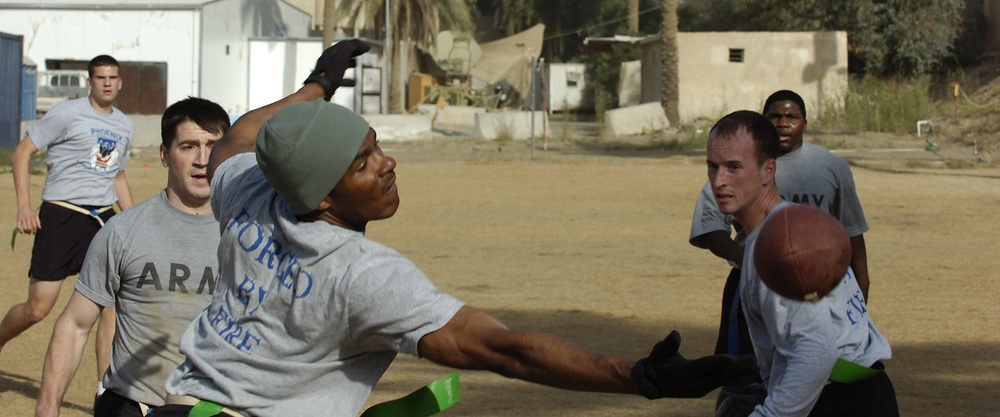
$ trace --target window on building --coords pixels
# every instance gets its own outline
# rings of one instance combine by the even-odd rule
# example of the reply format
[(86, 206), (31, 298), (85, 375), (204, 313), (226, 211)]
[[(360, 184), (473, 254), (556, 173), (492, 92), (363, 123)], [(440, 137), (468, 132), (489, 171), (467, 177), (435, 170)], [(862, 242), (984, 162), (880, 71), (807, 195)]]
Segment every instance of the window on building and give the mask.
[(744, 62), (744, 49), (740, 48), (729, 48), (729, 62), (735, 62), (740, 63)]
[(577, 86), (579, 82), (582, 77), (582, 73), (575, 71), (567, 71), (566, 74), (567, 86), (573, 87)]

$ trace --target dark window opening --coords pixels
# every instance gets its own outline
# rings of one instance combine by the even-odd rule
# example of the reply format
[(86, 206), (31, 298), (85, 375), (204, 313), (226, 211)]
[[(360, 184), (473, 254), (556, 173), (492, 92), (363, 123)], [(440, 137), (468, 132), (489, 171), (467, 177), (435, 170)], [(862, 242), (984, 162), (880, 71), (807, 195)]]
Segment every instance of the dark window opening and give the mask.
[(739, 49), (729, 48), (729, 62), (733, 62), (742, 63), (744, 60), (744, 49)]

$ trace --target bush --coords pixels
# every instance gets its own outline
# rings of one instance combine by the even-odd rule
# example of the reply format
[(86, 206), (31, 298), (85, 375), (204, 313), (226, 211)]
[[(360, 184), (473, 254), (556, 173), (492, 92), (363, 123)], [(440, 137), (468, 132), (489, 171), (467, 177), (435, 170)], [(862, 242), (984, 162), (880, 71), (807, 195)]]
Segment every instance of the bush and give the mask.
[[(871, 76), (863, 77), (852, 77), (845, 97), (836, 97), (824, 98), (824, 113), (820, 122), (821, 127), (827, 130), (839, 130), (853, 132), (861, 131), (906, 134), (914, 132), (916, 121), (932, 117), (932, 102), (929, 92), (931, 81), (929, 76), (882, 78)], [(832, 104), (842, 102), (843, 106)]]

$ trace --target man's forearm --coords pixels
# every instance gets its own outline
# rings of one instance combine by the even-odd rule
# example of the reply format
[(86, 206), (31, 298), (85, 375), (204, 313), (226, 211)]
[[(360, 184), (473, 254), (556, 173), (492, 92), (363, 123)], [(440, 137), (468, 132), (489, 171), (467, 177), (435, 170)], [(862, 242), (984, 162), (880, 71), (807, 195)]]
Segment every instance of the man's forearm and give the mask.
[(863, 234), (850, 238), (852, 250), (852, 256), (850, 265), (856, 276), (858, 283), (866, 302), (869, 300), (869, 294), (870, 280), (867, 262), (867, 256), (866, 245)]
[(83, 351), (89, 335), (89, 329), (80, 329), (68, 320), (58, 320), (55, 326), (43, 367), (42, 381), (36, 408), (36, 417), (50, 417), (58, 415), (61, 404), (66, 392), (80, 365)]
[(420, 356), (439, 364), (462, 369), (487, 370), (509, 377), (559, 388), (586, 391), (640, 394), (631, 377), (631, 370), (635, 361), (619, 357), (604, 356), (579, 348), (564, 340), (543, 333), (515, 331), (510, 330), (495, 318), (473, 307), (465, 306), (442, 328), (423, 337), (419, 343)]
[(123, 211), (131, 208), (134, 204), (133, 197), (127, 180), (125, 175), (125, 171), (121, 170), (116, 176), (114, 182), (114, 186), (118, 200), (117, 201), (120, 210)]
[[(33, 153), (31, 149), (38, 150), (32, 146), (23, 142), (18, 145), (13, 153), (11, 158), (16, 200), (18, 208), (26, 208), (30, 209), (31, 204), (30, 197), (30, 158)], [(22, 141), (31, 141), (27, 137)]]
[(564, 340), (542, 333), (513, 331), (506, 334), (514, 341), (507, 353), (509, 357), (494, 364), (497, 368), (491, 370), (503, 375), (527, 381), (564, 389), (583, 391), (640, 394), (631, 376), (631, 370), (635, 362), (625, 358), (602, 355), (582, 349)]
[(719, 257), (732, 262), (738, 265), (742, 265), (743, 255), (743, 248), (734, 241), (729, 233), (721, 231), (714, 231), (704, 235), (703, 240), (710, 252)]

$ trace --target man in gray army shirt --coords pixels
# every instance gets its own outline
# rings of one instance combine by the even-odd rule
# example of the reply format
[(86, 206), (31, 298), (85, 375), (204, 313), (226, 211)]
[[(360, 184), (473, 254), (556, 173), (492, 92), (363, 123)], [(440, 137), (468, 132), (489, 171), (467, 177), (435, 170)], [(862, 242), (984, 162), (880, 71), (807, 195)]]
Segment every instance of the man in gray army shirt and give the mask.
[(117, 306), (117, 331), (113, 340), (110, 367), (103, 380), (106, 389), (95, 405), (95, 416), (142, 417), (150, 407), (165, 404), (165, 378), (184, 360), (176, 344), (193, 318), (209, 303), (215, 288), (219, 229), (209, 203), (210, 192), (206, 171), (211, 148), (229, 127), (229, 116), (218, 104), (199, 98), (187, 98), (167, 108), (161, 121), (160, 161), (167, 170), (167, 187), (154, 197), (114, 217), (94, 237), (72, 296), (56, 323), (45, 360), (41, 387), (35, 416), (57, 416), (62, 399), (80, 363), (80, 357), (92, 326), (104, 309)]
[[(125, 173), (133, 132), (133, 122), (113, 105), (122, 87), (118, 61), (107, 55), (99, 55), (88, 63), (88, 96), (60, 103), (27, 129), (25, 136), (11, 156), (17, 204), (17, 230), (21, 233), (35, 235), (28, 275), (29, 283), (27, 300), (11, 307), (0, 322), (0, 351), (10, 341), (48, 316), (58, 299), (63, 282), (66, 278), (79, 272), (90, 241), (99, 229), (113, 215), (112, 204), (117, 203), (120, 210), (127, 210), (134, 204)], [(101, 317), (96, 342), (98, 380), (107, 369), (111, 337), (114, 333), (114, 310), (108, 308)], [(47, 173), (41, 197), (42, 203), (37, 213), (30, 196), (30, 157), (43, 149), (47, 150), (46, 161)]]

